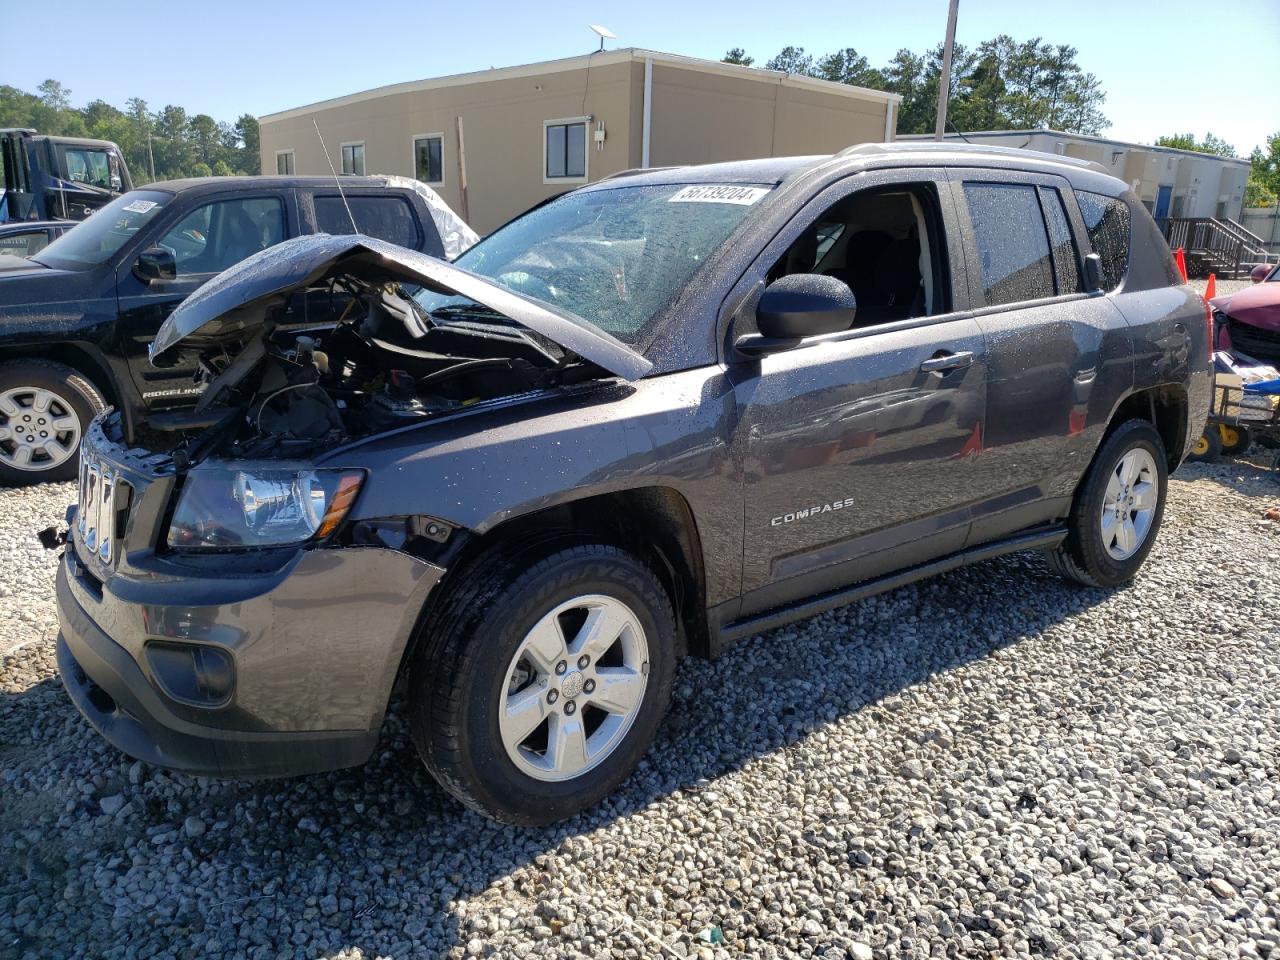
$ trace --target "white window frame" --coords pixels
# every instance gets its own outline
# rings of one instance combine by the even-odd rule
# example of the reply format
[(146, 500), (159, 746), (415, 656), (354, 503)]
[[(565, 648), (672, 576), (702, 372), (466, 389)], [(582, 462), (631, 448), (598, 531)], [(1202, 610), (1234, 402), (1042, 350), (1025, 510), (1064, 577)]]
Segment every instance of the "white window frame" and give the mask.
[(439, 139), (441, 144), (440, 157), (440, 179), (436, 181), (424, 180), (418, 181), (433, 187), (445, 185), (445, 150), (446, 140), (443, 132), (431, 133), (418, 134), (411, 137), (411, 178), (417, 179), (416, 161), (417, 157), (417, 143), (424, 139)]
[[(591, 130), (592, 116), (580, 116), (567, 118), (543, 120), (541, 152), (541, 166), (542, 182), (549, 185), (562, 184), (581, 184), (589, 181), (590, 171), (590, 156), (592, 143)], [(571, 125), (582, 123), (584, 127), (584, 172), (583, 176), (547, 177), (547, 129), (551, 126)]]
[(346, 147), (354, 147), (359, 146), (362, 150), (362, 157), (364, 170), (357, 174), (353, 170), (349, 175), (356, 175), (360, 176), (367, 175), (367, 151), (364, 140), (344, 142), (340, 144), (340, 162), (343, 166), (341, 171), (344, 175), (348, 173), (345, 168), (345, 157), (342, 153)]
[[(276, 166), (276, 175), (281, 176), (287, 176), (296, 175), (296, 156), (293, 148), (275, 150)], [(293, 158), (293, 170), (282, 174), (279, 170), (280, 157), (287, 155)]]

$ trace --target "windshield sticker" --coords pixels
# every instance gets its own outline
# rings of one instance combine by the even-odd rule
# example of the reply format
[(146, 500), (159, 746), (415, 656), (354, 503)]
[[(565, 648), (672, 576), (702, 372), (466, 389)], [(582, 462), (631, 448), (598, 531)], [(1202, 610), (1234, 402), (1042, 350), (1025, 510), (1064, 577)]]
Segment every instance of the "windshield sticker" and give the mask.
[(728, 203), (742, 205), (752, 205), (769, 192), (769, 188), (723, 185), (694, 185), (685, 187), (669, 198), (668, 202)]
[(143, 215), (158, 205), (156, 201), (143, 200), (135, 200), (123, 206), (123, 210)]

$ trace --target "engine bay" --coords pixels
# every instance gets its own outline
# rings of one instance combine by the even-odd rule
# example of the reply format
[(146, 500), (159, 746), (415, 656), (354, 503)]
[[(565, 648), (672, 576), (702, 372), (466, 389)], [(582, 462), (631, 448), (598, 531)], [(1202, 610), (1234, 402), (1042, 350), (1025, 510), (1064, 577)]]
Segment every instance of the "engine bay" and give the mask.
[(149, 418), (145, 445), (170, 452), (181, 465), (213, 455), (237, 458), (278, 459), (308, 456), (344, 443), (450, 413), (490, 400), (526, 394), (609, 374), (541, 335), (518, 325), (489, 308), (467, 301), (429, 315), (398, 282), (372, 283), (347, 276), (329, 281), (329, 301), (338, 323), (328, 328), (286, 331), (268, 324), (234, 348), (223, 344), (199, 354), (197, 380), (207, 386), (193, 411)]

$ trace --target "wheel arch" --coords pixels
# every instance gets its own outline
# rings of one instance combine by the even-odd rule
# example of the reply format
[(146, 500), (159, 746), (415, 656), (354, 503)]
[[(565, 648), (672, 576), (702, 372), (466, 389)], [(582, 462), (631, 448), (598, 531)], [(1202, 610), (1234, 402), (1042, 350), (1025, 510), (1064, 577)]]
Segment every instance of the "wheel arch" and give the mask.
[(24, 359), (45, 360), (63, 364), (84, 375), (99, 392), (108, 405), (120, 406), (121, 395), (109, 363), (100, 351), (89, 345), (73, 341), (57, 341), (49, 343), (31, 343), (16, 345), (5, 345), (0, 354), (0, 363)]
[(1180, 384), (1165, 384), (1130, 392), (1117, 403), (1109, 418), (1102, 442), (1120, 425), (1131, 419), (1147, 420), (1156, 428), (1165, 447), (1168, 471), (1172, 473), (1181, 463), (1188, 448), (1189, 400), (1186, 388)]

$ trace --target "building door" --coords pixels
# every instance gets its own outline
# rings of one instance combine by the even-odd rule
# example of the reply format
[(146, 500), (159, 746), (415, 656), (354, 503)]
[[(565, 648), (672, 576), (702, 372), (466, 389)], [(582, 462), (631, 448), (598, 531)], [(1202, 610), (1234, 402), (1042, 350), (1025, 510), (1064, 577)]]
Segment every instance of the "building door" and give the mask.
[(1163, 185), (1158, 188), (1158, 192), (1153, 215), (1154, 219), (1161, 221), (1168, 218), (1171, 199), (1173, 189), (1172, 185)]

